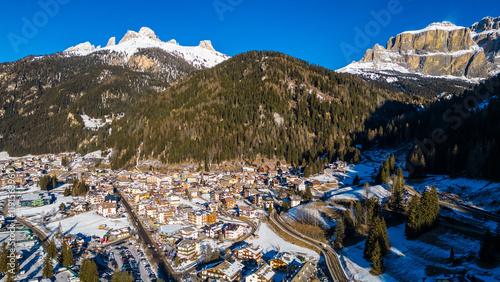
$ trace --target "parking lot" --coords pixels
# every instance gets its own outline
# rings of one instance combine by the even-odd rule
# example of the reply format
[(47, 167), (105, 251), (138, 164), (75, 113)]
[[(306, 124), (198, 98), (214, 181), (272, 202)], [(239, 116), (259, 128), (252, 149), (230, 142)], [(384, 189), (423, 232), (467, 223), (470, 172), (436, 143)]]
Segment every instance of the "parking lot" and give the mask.
[(121, 271), (131, 273), (136, 281), (157, 281), (157, 275), (155, 267), (148, 261), (144, 253), (138, 245), (133, 244), (130, 242), (125, 242), (114, 246), (111, 246), (106, 249), (106, 255), (108, 262), (108, 266), (112, 269), (118, 268)]

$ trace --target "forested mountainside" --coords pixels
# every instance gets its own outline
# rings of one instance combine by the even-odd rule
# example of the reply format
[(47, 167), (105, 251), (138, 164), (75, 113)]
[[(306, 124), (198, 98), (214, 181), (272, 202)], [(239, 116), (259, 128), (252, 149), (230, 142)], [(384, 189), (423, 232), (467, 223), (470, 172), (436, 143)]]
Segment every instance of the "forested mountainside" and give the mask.
[(183, 59), (158, 49), (139, 50), (128, 62), (123, 63), (117, 53), (103, 51), (84, 56), (71, 56), (61, 53), (38, 57), (30, 56), (11, 63), (0, 64), (0, 150), (7, 151), (12, 155), (51, 153), (76, 150), (94, 135), (92, 131), (85, 129), (81, 115), (84, 114), (94, 118), (101, 118), (107, 115), (126, 113), (132, 104), (155, 93), (165, 90), (170, 83), (192, 72), (195, 68)]
[[(204, 163), (216, 163), (224, 160), (243, 159), (252, 162), (258, 154), (268, 157), (284, 158), (288, 163), (308, 165), (313, 171), (323, 163), (339, 158), (354, 161), (359, 160), (359, 152), (353, 146), (357, 135), (365, 129), (365, 122), (376, 113), (376, 120), (387, 122), (394, 117), (417, 109), (411, 103), (420, 99), (385, 89), (352, 75), (340, 74), (280, 53), (253, 51), (238, 55), (212, 68), (195, 73), (189, 78), (160, 93), (138, 102), (128, 114), (113, 125), (111, 135), (104, 134), (93, 145), (93, 149), (110, 146), (116, 149), (113, 158), (114, 167), (123, 167), (140, 150), (142, 158), (158, 158), (168, 163), (188, 161)], [(384, 111), (376, 112), (384, 104)], [(389, 107), (387, 101), (392, 101)]]
[(379, 143), (385, 146), (394, 146), (410, 142), (416, 145), (409, 155), (409, 165), (416, 169), (410, 176), (418, 177), (425, 173), (448, 174), (455, 176), (462, 175), (500, 180), (500, 148), (498, 143), (500, 139), (500, 75), (489, 79), (472, 90), (466, 91), (461, 95), (443, 98), (420, 111), (407, 113), (383, 125), (371, 123), (364, 140), (365, 148)]

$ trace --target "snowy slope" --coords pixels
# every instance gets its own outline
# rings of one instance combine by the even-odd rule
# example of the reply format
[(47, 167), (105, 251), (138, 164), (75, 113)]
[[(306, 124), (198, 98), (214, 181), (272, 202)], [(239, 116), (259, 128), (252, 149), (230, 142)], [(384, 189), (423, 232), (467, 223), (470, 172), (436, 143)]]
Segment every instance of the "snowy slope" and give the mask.
[(88, 42), (82, 43), (69, 48), (63, 52), (68, 55), (84, 56), (101, 51), (105, 51), (116, 52), (122, 55), (128, 60), (141, 49), (148, 48), (159, 48), (167, 52), (178, 56), (184, 59), (190, 63), (195, 67), (199, 69), (206, 68), (210, 68), (226, 60), (231, 57), (214, 50), (209, 40), (201, 41), (199, 46), (194, 46), (188, 47), (179, 45), (174, 39), (167, 42), (163, 42), (159, 40), (153, 31), (146, 27), (142, 27), (139, 32), (132, 31), (128, 31), (118, 44), (114, 44), (115, 40), (111, 37), (106, 47), (95, 47)]

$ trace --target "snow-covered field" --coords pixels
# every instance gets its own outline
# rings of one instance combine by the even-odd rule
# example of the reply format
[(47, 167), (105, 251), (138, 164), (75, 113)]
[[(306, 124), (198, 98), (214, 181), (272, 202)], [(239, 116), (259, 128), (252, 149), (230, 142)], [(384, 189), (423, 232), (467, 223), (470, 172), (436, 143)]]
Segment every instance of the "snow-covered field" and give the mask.
[[(363, 258), (364, 241), (347, 248), (340, 252), (344, 265), (353, 279), (359, 281), (420, 281), (427, 276), (426, 269), (428, 270), (430, 266), (459, 271), (466, 268), (468, 274), (471, 274), (485, 281), (500, 281), (500, 267), (492, 269), (483, 269), (477, 266), (474, 261), (466, 262), (458, 266), (450, 266), (448, 263), (450, 249), (453, 248), (455, 253), (455, 258), (463, 258), (471, 254), (475, 254), (479, 248), (479, 241), (453, 233), (449, 232), (442, 235), (438, 235), (423, 242), (419, 240), (406, 240), (404, 233), (405, 226), (403, 224), (398, 226), (388, 228), (389, 237), (391, 238), (391, 249), (384, 260), (384, 265), (386, 270), (385, 274), (378, 276), (374, 276), (369, 273), (370, 267), (369, 263)], [(428, 242), (432, 240), (432, 244)]]
[(65, 203), (66, 204), (70, 202), (73, 202), (73, 197), (70, 196), (66, 197), (58, 195), (57, 195), (55, 201), (51, 204), (39, 207), (24, 207), (20, 208), (20, 207), (16, 208), (14, 213), (18, 216), (22, 216), (27, 217), (35, 216), (37, 217), (45, 215), (49, 213), (54, 213), (58, 211), (61, 204), (61, 203)]
[(387, 185), (386, 184), (382, 185), (369, 186), (367, 190), (362, 187), (355, 188), (349, 187), (339, 189), (331, 192), (330, 201), (339, 200), (361, 200), (365, 198), (366, 191), (368, 194), (368, 199), (373, 197), (377, 198), (382, 202), (386, 202), (391, 194), (389, 190), (387, 190)]
[(9, 152), (3, 151), (1, 152), (0, 153), (0, 161), (5, 161), (10, 159), (10, 157), (8, 153)]
[(284, 252), (293, 252), (307, 255), (313, 257), (311, 258), (319, 259), (319, 255), (315, 251), (292, 244), (288, 242), (283, 239), (270, 228), (267, 223), (262, 223), (256, 233), (260, 238), (245, 240), (249, 243), (253, 243), (255, 245), (261, 245), (265, 252), (279, 249), (279, 251)]
[(108, 232), (103, 229), (98, 229), (99, 225), (106, 224), (107, 227), (115, 229), (130, 226), (126, 218), (122, 218), (112, 219), (103, 217), (97, 214), (95, 210), (84, 213), (62, 220), (55, 222), (50, 223), (46, 226), (50, 228), (54, 233), (58, 227), (60, 222), (63, 232), (63, 233), (74, 234), (83, 234), (89, 236), (96, 235), (100, 237), (104, 236)]
[(319, 206), (314, 202), (312, 202), (307, 204), (298, 206), (293, 208), (289, 210), (289, 212), (284, 215), (284, 219), (289, 219), (297, 221), (301, 221), (302, 219), (307, 218), (311, 220), (314, 220), (322, 227), (327, 229), (335, 226), (335, 222), (330, 220), (325, 219), (321, 214), (321, 211), (325, 208), (331, 208), (328, 206)]

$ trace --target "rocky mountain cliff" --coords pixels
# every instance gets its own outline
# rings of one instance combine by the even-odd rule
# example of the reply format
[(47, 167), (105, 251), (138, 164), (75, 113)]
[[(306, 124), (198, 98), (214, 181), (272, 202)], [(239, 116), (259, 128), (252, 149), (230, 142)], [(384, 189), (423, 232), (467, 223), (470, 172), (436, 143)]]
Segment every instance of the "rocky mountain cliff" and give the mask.
[(338, 71), (368, 76), (375, 74), (383, 75), (392, 74), (415, 74), (426, 76), (468, 79), (472, 81), (477, 81), (494, 75), (500, 72), (500, 66), (498, 54), (500, 48), (499, 39), (500, 31), (499, 26), (500, 18), (492, 18), (488, 17), (470, 27), (461, 27), (448, 22), (434, 23), (421, 30), (407, 31), (390, 38), (384, 47), (377, 44), (371, 49), (367, 50), (363, 58), (358, 62), (354, 62)]

